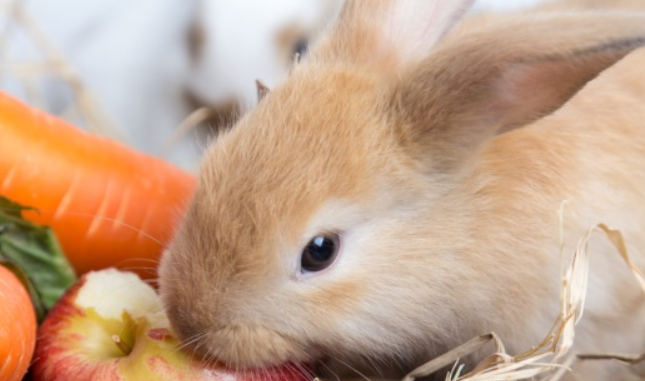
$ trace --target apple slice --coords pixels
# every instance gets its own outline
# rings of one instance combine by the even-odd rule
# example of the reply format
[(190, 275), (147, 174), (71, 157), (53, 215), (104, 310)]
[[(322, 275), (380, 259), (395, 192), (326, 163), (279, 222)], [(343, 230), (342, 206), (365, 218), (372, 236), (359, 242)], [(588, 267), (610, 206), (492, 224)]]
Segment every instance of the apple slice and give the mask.
[(39, 330), (39, 335), (32, 372), (34, 381), (162, 381), (167, 380), (206, 381), (307, 381), (312, 378), (306, 367), (289, 364), (279, 367), (249, 371), (232, 372), (217, 364), (207, 365), (181, 351), (181, 345), (172, 334), (159, 297), (151, 287), (132, 273), (109, 269), (87, 274), (63, 296), (46, 318)]

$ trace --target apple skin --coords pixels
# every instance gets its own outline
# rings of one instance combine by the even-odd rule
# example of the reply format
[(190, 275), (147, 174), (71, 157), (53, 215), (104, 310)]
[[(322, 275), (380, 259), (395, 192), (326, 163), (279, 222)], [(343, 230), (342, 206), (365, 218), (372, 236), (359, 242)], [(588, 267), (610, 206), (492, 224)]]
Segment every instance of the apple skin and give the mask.
[(180, 350), (181, 345), (171, 332), (159, 298), (153, 289), (133, 274), (110, 269), (86, 274), (61, 298), (40, 327), (32, 372), (32, 381), (246, 381), (308, 381), (313, 378), (308, 366), (290, 364), (264, 369), (237, 371), (227, 370), (218, 363), (205, 363)]

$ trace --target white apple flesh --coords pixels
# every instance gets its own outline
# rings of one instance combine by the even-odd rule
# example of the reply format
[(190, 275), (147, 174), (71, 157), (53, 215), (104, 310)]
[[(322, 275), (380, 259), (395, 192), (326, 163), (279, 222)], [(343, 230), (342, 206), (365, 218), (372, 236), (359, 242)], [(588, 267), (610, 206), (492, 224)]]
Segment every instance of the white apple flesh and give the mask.
[(206, 381), (306, 381), (312, 378), (306, 367), (288, 363), (280, 367), (236, 372), (227, 370), (217, 363), (206, 363), (183, 352), (180, 343), (172, 334), (159, 297), (152, 288), (134, 274), (110, 269), (86, 274), (55, 306), (39, 329), (39, 335), (32, 372), (34, 381), (163, 381), (167, 380)]

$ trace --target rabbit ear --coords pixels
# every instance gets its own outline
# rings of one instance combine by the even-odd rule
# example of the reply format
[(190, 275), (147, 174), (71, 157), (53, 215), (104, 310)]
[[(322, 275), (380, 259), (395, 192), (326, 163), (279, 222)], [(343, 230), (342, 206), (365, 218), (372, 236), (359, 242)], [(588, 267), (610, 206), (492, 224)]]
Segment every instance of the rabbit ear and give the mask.
[(392, 97), (394, 112), (400, 122), (401, 138), (415, 156), (433, 158), (435, 167), (448, 168), (457, 165), (494, 135), (509, 129), (524, 125), (559, 108), (581, 89), (590, 80), (638, 47), (645, 46), (645, 14), (608, 14), (591, 13), (581, 15), (535, 16), (455, 40), (444, 45), (396, 84)]
[(443, 35), (447, 33), (465, 13), (475, 0), (348, 0), (342, 10), (336, 25), (321, 46), (317, 55), (335, 59), (359, 61), (359, 63), (380, 63), (389, 62), (398, 66), (411, 62), (418, 61), (428, 56), (433, 48)]

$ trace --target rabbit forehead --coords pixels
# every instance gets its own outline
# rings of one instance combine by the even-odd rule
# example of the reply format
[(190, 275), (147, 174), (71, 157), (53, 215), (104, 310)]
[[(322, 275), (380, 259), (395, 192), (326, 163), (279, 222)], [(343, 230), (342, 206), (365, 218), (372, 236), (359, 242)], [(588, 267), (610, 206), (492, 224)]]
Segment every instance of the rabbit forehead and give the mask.
[(364, 78), (341, 71), (325, 75), (324, 80), (316, 78), (319, 74), (313, 73), (311, 78), (300, 78), (273, 92), (229, 133), (213, 145), (203, 166), (201, 179), (204, 198), (225, 213), (235, 205), (242, 207), (266, 230), (281, 223), (303, 228), (305, 221), (322, 203), (331, 198), (354, 200), (364, 198), (373, 190), (375, 178), (381, 175), (388, 162), (386, 151), (390, 150), (383, 112), (379, 110), (372, 83)]

